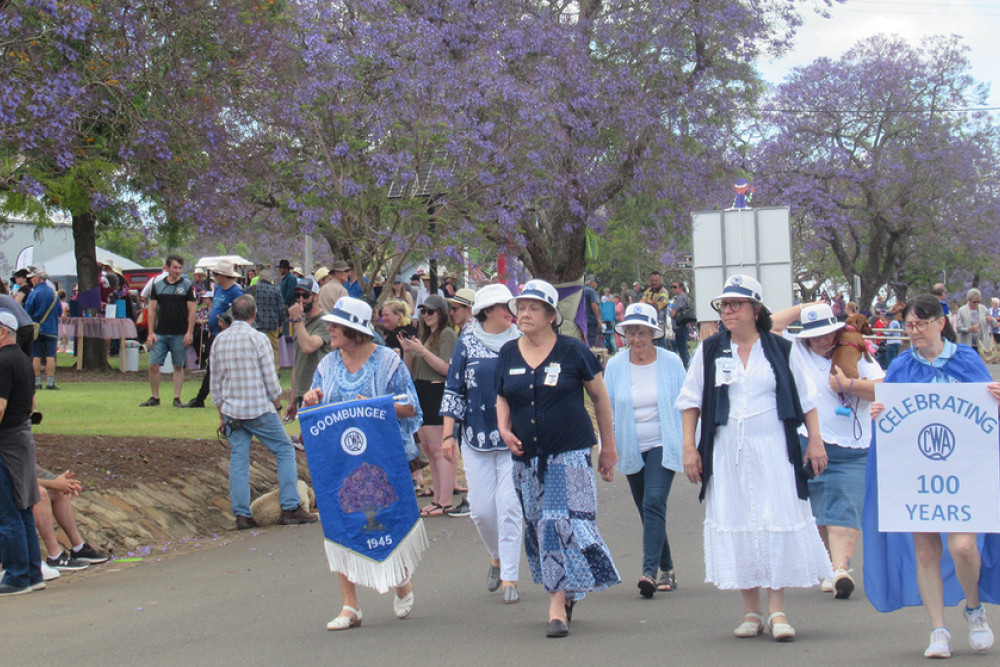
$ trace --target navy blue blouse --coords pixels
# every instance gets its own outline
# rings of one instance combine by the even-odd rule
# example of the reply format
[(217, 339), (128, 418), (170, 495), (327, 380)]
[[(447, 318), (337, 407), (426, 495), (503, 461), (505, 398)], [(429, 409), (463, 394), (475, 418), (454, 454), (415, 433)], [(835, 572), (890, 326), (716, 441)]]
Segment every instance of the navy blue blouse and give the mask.
[(603, 370), (597, 358), (581, 340), (559, 334), (550, 355), (534, 370), (523, 359), (516, 340), (508, 342), (500, 349), (495, 378), (497, 395), (506, 399), (510, 409), (513, 433), (522, 441), (524, 455), (514, 459), (525, 462), (532, 458), (592, 447), (597, 443), (591, 420), (584, 403), (584, 382), (591, 380)]

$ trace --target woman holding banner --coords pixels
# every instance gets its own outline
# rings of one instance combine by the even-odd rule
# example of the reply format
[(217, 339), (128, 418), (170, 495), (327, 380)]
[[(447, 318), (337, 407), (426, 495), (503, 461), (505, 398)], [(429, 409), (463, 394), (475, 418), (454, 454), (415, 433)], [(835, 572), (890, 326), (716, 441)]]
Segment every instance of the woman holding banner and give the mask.
[[(311, 389), (303, 397), (303, 407), (388, 395), (392, 396), (407, 460), (417, 456), (414, 434), (420, 426), (422, 415), (414, 386), (409, 372), (398, 355), (387, 347), (374, 345), (371, 327), (372, 308), (362, 300), (342, 296), (336, 303), (330, 314), (324, 315), (333, 351), (321, 360), (315, 373)], [(345, 630), (362, 625), (362, 616), (357, 600), (355, 578), (371, 583), (373, 579), (358, 556), (352, 558), (341, 553), (339, 562), (331, 558), (331, 569), (337, 570), (344, 604), (341, 613), (326, 626), (330, 630)], [(412, 611), (414, 600), (410, 575), (422, 548), (417, 544), (402, 577), (389, 583), (395, 588), (394, 611), (398, 619), (406, 618)], [(411, 534), (424, 535), (414, 500), (413, 518)], [(395, 537), (397, 544), (408, 535)]]
[[(982, 542), (976, 533), (947, 533), (948, 551), (954, 564), (946, 568), (947, 576), (942, 575), (943, 547), (941, 533), (884, 533), (878, 531), (877, 438), (870, 447), (863, 523), (866, 596), (882, 612), (923, 604), (932, 624), (929, 646), (923, 655), (928, 658), (950, 658), (950, 633), (945, 625), (944, 604), (954, 605), (965, 597), (964, 615), (969, 625), (969, 643), (974, 650), (985, 651), (994, 641), (981, 600), (1000, 604), (1000, 535), (988, 534)], [(937, 297), (927, 294), (909, 300), (903, 310), (904, 326), (912, 346), (893, 361), (885, 378), (885, 383), (945, 383), (966, 382), (987, 383), (991, 394), (1000, 401), (1000, 384), (993, 381), (984, 363), (972, 347), (955, 343), (956, 334)], [(882, 402), (873, 402), (871, 409), (871, 418), (876, 420), (886, 407)]]
[(622, 581), (596, 525), (597, 495), (590, 450), (596, 443), (592, 423), (584, 404), (584, 389), (590, 397), (597, 417), (601, 446), (597, 464), (603, 479), (611, 482), (617, 460), (610, 403), (602, 377), (601, 365), (583, 341), (556, 333), (562, 318), (557, 309), (558, 293), (553, 286), (543, 280), (530, 280), (509, 304), (523, 336), (502, 346), (496, 368), (497, 418), (500, 435), (512, 452), (514, 484), (525, 520), (525, 550), (534, 582), (543, 584), (550, 597), (547, 637), (566, 637), (575, 602), (588, 592), (601, 590)]
[(486, 588), (492, 593), (502, 586), (501, 600), (505, 605), (519, 602), (517, 586), (522, 534), (522, 516), (513, 482), (511, 453), (501, 438), (497, 425), (495, 375), (499, 352), (505, 343), (520, 336), (518, 329), (509, 322), (507, 306), (513, 295), (504, 284), (490, 284), (476, 292), (471, 310), (475, 319), (459, 338), (451, 359), (441, 410), (445, 434), (442, 449), (444, 455), (452, 464), (456, 462), (457, 450), (454, 425), (458, 424), (469, 491), (468, 496), (472, 519), (491, 557)]
[[(830, 305), (819, 302), (794, 306), (773, 314), (773, 331), (777, 334), (797, 319), (803, 323), (797, 335), (786, 334), (786, 338), (794, 341), (805, 362), (803, 366), (819, 393), (817, 408), (820, 429), (829, 463), (824, 473), (808, 482), (810, 503), (821, 535), (831, 557), (834, 573), (833, 579), (824, 579), (820, 587), (823, 592), (835, 592), (835, 599), (848, 599), (855, 588), (851, 565), (860, 533), (862, 510), (865, 493), (865, 470), (871, 436), (870, 406), (875, 397), (875, 387), (885, 375), (881, 367), (865, 350), (851, 369), (832, 365), (833, 352), (840, 345), (848, 345), (841, 333), (848, 325), (836, 317)], [(804, 452), (808, 442), (806, 428), (800, 426), (799, 437)], [(850, 371), (852, 379), (845, 375), (845, 370)]]
[[(705, 340), (697, 349), (675, 408), (682, 410), (684, 471), (691, 483), (702, 483), (701, 497), (706, 499), (704, 530), (706, 580), (725, 590), (740, 589), (745, 615), (733, 634), (746, 639), (762, 635), (765, 625), (776, 642), (794, 641), (796, 631), (788, 622), (784, 601), (784, 588), (814, 586), (818, 580), (833, 574), (808, 501), (807, 476), (822, 474), (827, 464), (816, 408), (818, 397), (800, 352), (787, 341), (771, 332), (771, 315), (763, 304), (761, 283), (748, 275), (730, 276), (721, 295), (712, 300), (712, 307), (720, 313), (725, 330)], [(766, 624), (762, 615), (760, 588), (768, 589), (768, 615)], [(797, 429), (805, 423), (809, 442), (803, 455)], [(696, 446), (696, 427), (701, 420), (701, 440)]]

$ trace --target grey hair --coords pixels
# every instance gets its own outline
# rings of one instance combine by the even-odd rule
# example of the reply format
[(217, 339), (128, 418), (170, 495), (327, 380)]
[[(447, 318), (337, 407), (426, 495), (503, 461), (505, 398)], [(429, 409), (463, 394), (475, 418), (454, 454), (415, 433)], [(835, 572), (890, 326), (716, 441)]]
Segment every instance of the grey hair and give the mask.
[(237, 321), (248, 321), (253, 318), (257, 310), (255, 299), (252, 295), (246, 294), (235, 299), (231, 308), (233, 319)]
[(258, 279), (268, 282), (272, 282), (274, 278), (272, 270), (268, 269), (261, 269), (258, 273)]
[(972, 288), (968, 290), (968, 291), (966, 296), (967, 300), (974, 300), (981, 301), (982, 297), (980, 290), (976, 288)]

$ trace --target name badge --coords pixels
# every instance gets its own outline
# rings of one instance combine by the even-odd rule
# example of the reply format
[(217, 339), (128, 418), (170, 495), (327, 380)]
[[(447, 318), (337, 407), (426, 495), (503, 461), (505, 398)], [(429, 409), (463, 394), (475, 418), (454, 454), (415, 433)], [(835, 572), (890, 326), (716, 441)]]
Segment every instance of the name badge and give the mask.
[(510, 375), (521, 375), (525, 374), (526, 370), (525, 368), (511, 368), (509, 372)]
[(716, 371), (715, 384), (716, 387), (733, 384), (736, 379), (736, 359), (723, 357), (716, 359), (715, 367)]
[(557, 384), (559, 375), (561, 371), (561, 367), (559, 363), (553, 362), (544, 369), (546, 374), (543, 384), (544, 386), (555, 387)]

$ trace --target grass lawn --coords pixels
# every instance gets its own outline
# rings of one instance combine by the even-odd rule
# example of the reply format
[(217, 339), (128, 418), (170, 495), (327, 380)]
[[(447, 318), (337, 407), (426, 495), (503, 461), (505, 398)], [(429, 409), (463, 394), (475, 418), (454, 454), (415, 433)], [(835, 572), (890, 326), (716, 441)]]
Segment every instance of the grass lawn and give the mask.
[[(215, 439), (218, 425), (218, 413), (209, 399), (204, 409), (179, 409), (172, 407), (173, 389), (172, 374), (163, 374), (160, 389), (161, 406), (149, 408), (138, 407), (151, 395), (148, 380), (140, 382), (132, 380), (89, 382), (59, 382), (59, 376), (75, 372), (66, 368), (72, 364), (72, 356), (59, 354), (57, 377), (58, 391), (39, 391), (36, 396), (36, 409), (44, 414), (43, 423), (33, 427), (33, 432), (122, 437), (144, 437), (191, 439)], [(188, 401), (196, 395), (201, 383), (201, 378), (185, 381), (181, 400)], [(287, 390), (290, 385), (290, 369), (282, 369), (279, 374), (282, 387)], [(148, 366), (148, 355), (140, 355), (140, 366), (143, 377)], [(288, 424), (289, 434), (299, 434), (298, 422)], [(116, 357), (109, 360), (116, 371), (118, 361)]]

